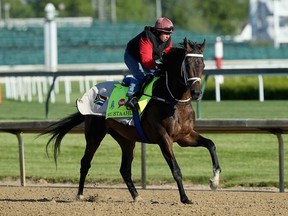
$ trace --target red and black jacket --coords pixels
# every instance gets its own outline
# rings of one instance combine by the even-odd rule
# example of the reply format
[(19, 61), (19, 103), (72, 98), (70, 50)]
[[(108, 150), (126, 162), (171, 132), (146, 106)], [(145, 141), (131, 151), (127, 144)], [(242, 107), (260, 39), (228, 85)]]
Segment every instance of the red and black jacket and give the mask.
[(127, 47), (128, 52), (142, 64), (145, 68), (150, 69), (155, 69), (156, 65), (155, 60), (161, 58), (163, 54), (169, 52), (172, 47), (172, 43), (171, 36), (166, 42), (162, 42), (159, 38), (158, 32), (153, 29), (155, 28), (148, 26), (146, 26), (142, 32), (128, 42)]

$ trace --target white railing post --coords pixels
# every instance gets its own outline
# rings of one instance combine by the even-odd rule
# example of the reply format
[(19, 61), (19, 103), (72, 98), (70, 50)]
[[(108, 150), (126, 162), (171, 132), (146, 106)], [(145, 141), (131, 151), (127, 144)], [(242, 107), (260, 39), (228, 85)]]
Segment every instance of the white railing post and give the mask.
[(264, 88), (263, 79), (262, 75), (258, 75), (259, 90), (259, 101), (262, 102), (264, 101)]
[[(45, 62), (46, 70), (50, 72), (57, 72), (58, 60), (57, 38), (57, 27), (55, 19), (56, 15), (56, 10), (53, 4), (52, 3), (48, 3), (45, 7), (45, 14), (44, 35), (44, 50)], [(53, 90), (51, 93), (51, 103), (55, 102), (55, 94)], [(52, 80), (53, 79), (49, 79), (50, 85)]]
[(45, 7), (45, 15), (44, 34), (44, 50), (45, 62), (46, 70), (50, 72), (56, 72), (57, 70), (58, 59), (57, 40), (57, 27), (55, 19), (56, 15), (56, 10), (53, 4), (52, 3), (48, 3)]
[[(222, 68), (223, 58), (223, 43), (221, 39), (222, 38), (218, 36), (216, 39), (215, 44), (215, 62), (217, 70)], [(215, 89), (216, 101), (219, 102), (221, 101), (221, 97), (220, 86), (224, 81), (224, 76), (222, 75), (215, 75)]]

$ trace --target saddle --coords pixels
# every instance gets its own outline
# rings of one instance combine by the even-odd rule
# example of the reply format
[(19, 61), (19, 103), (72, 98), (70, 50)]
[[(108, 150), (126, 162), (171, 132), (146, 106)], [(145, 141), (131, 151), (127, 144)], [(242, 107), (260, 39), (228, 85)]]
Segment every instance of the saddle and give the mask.
[[(150, 82), (153, 78), (154, 76), (151, 74), (148, 75), (147, 74), (141, 82), (140, 86), (140, 90), (137, 92), (130, 98), (126, 101), (125, 105), (128, 110), (137, 110), (139, 109), (139, 105), (138, 103), (139, 99), (143, 93), (145, 88)], [(131, 77), (125, 77), (122, 82), (122, 85), (129, 87), (131, 83), (133, 78)]]
[[(142, 81), (142, 83), (140, 85), (140, 91), (135, 94), (134, 96), (135, 96), (139, 99), (144, 92), (146, 86), (152, 81), (155, 76), (151, 74), (147, 74)], [(121, 85), (122, 85), (126, 87), (129, 87), (130, 83), (131, 83), (132, 77), (126, 77), (122, 80)]]

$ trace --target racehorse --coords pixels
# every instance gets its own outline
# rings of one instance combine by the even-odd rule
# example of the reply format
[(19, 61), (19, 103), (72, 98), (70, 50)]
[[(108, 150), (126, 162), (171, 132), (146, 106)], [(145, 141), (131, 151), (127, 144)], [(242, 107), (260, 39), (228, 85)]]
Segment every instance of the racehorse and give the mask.
[[(173, 150), (173, 143), (175, 142), (182, 147), (197, 147), (201, 146), (207, 148), (211, 157), (213, 168), (213, 177), (209, 180), (210, 188), (216, 190), (219, 183), (219, 177), (221, 170), (218, 161), (215, 144), (209, 139), (205, 138), (199, 134), (193, 129), (195, 121), (195, 113), (192, 106), (191, 100), (198, 100), (201, 96), (201, 76), (204, 70), (205, 65), (203, 59), (203, 54), (205, 46), (205, 40), (200, 44), (190, 41), (185, 38), (179, 47), (173, 47), (171, 51), (163, 56), (162, 62), (163, 62), (159, 78), (154, 84), (152, 97), (144, 111), (141, 118), (141, 124), (144, 132), (150, 144), (158, 144), (177, 184), (181, 202), (185, 204), (190, 204), (192, 203), (187, 196), (183, 186), (181, 170), (177, 163)], [(133, 159), (133, 152), (136, 142), (143, 142), (134, 127), (120, 123), (114, 119), (103, 116), (91, 115), (83, 115), (79, 112), (75, 113), (55, 123), (46, 129), (42, 134), (50, 134), (51, 136), (46, 146), (46, 151), (49, 144), (54, 142), (54, 159), (57, 164), (57, 157), (60, 152), (60, 145), (63, 138), (72, 128), (84, 121), (85, 129), (86, 148), (83, 158), (81, 159), (80, 178), (77, 199), (84, 199), (83, 192), (85, 179), (90, 168), (92, 159), (101, 142), (107, 133), (111, 135), (120, 145), (122, 152), (122, 158), (120, 172), (134, 201), (141, 199), (135, 187), (131, 177), (131, 167)]]

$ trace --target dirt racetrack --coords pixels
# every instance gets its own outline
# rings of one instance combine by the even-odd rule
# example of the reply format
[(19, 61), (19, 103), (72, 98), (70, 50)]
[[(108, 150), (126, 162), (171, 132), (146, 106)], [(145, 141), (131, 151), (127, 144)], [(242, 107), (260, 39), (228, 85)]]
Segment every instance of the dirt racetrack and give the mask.
[(112, 188), (100, 186), (94, 187), (90, 186), (84, 190), (85, 201), (76, 201), (75, 197), (77, 190), (77, 185), (40, 185), (36, 184), (23, 187), (0, 183), (0, 216), (9, 215), (70, 215), (112, 215), (134, 215), (164, 216), (175, 215), (222, 215), (263, 215), (267, 216), (272, 215), (288, 215), (288, 193), (279, 193), (277, 189), (254, 189), (249, 188), (221, 189), (217, 191), (211, 191), (207, 188), (190, 186), (186, 191), (189, 198), (193, 201), (193, 205), (185, 205), (179, 202), (178, 190), (174, 186), (156, 187), (149, 187), (145, 190), (137, 189), (143, 200), (136, 203), (133, 202), (128, 191), (123, 185)]

